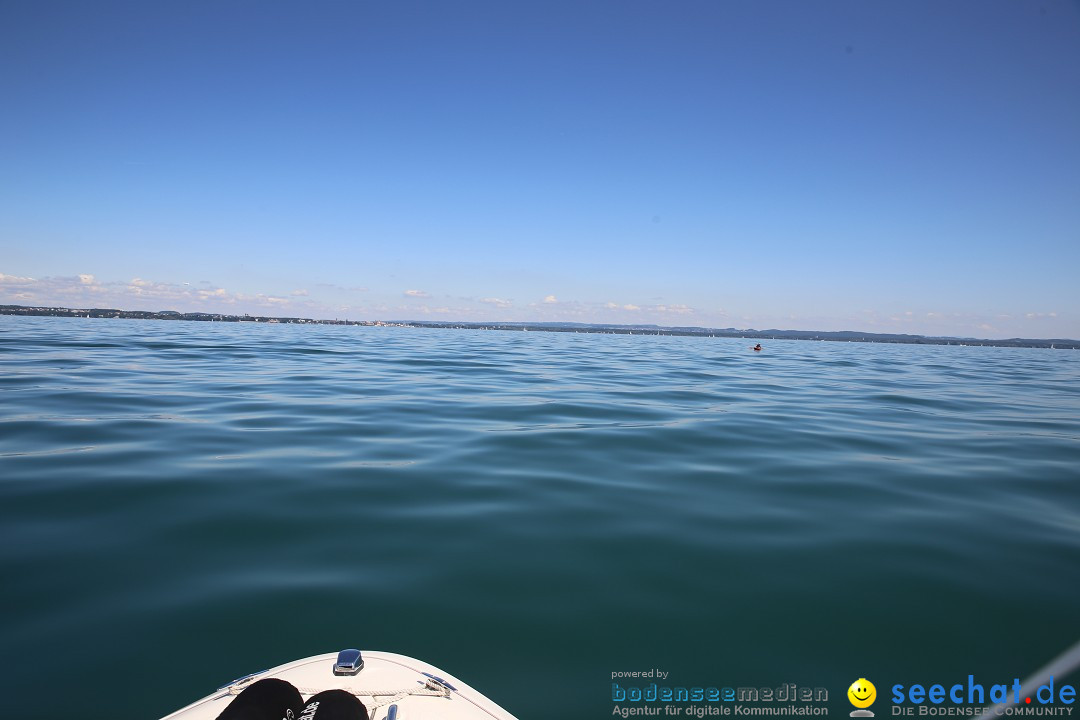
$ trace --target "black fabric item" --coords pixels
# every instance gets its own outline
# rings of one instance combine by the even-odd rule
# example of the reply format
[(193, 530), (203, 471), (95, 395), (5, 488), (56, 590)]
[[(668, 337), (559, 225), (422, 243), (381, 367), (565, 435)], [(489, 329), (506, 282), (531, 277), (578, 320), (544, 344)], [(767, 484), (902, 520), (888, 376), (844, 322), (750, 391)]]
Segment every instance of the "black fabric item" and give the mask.
[(311, 697), (301, 711), (297, 720), (368, 720), (367, 710), (361, 701), (349, 692), (337, 689), (321, 692)]
[(256, 682), (244, 689), (218, 716), (218, 720), (293, 720), (304, 706), (302, 695), (296, 688), (286, 681), (272, 678), (268, 678)]

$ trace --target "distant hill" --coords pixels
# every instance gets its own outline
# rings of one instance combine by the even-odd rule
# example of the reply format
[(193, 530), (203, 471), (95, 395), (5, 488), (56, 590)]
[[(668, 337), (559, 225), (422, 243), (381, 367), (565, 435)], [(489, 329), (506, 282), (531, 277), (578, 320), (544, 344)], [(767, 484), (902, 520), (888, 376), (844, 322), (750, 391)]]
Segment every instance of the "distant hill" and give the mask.
[(759, 340), (774, 339), (918, 344), (1048, 348), (1061, 349), (1080, 349), (1080, 341), (1069, 339), (1039, 339), (1017, 338), (999, 340), (904, 334), (876, 333), (857, 331), (812, 331), (767, 329), (707, 328), (687, 326), (660, 326), (652, 324), (625, 325), (569, 323), (536, 323), (520, 322), (492, 323), (458, 323), (418, 321), (398, 321), (394, 323), (416, 327), (464, 328), (502, 330), (533, 330), (553, 332), (580, 332), (622, 334), (643, 334), (718, 337), (734, 337)]
[(176, 311), (128, 311), (116, 309), (85, 309), (0, 305), (0, 315), (141, 319), (178, 321), (251, 322), (297, 324), (382, 326), (517, 331), (563, 332), (713, 337), (735, 337), (758, 340), (785, 339), (817, 341), (890, 343), (1070, 349), (1080, 349), (1080, 341), (1069, 339), (1039, 339), (1017, 338), (998, 340), (853, 331), (811, 331), (771, 329), (767, 330), (681, 326), (598, 324), (563, 322), (512, 322), (490, 323), (460, 322), (435, 322), (408, 320), (386, 321), (322, 320), (305, 318), (218, 314), (212, 313), (183, 313)]

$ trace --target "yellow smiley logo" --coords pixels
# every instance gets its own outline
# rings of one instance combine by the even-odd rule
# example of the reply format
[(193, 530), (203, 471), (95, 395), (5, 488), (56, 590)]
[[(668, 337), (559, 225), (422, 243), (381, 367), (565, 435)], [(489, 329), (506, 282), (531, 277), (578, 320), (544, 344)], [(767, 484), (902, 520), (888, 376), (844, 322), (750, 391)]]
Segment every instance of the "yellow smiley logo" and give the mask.
[(872, 683), (864, 678), (861, 678), (850, 685), (847, 693), (849, 701), (857, 708), (863, 709), (868, 707), (873, 704), (876, 698), (876, 688)]

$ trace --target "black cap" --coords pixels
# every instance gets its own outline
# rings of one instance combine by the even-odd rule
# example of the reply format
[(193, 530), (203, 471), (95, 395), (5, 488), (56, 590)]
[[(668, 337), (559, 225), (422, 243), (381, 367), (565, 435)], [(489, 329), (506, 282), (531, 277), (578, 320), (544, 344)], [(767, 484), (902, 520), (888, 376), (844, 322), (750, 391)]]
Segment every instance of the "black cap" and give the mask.
[(305, 705), (301, 694), (294, 686), (284, 680), (268, 678), (256, 682), (244, 689), (224, 710), (218, 717), (218, 720), (262, 720), (266, 718), (286, 718), (290, 710), (295, 717)]
[(321, 692), (311, 697), (297, 716), (297, 720), (368, 720), (367, 709), (359, 699), (345, 690), (335, 689)]

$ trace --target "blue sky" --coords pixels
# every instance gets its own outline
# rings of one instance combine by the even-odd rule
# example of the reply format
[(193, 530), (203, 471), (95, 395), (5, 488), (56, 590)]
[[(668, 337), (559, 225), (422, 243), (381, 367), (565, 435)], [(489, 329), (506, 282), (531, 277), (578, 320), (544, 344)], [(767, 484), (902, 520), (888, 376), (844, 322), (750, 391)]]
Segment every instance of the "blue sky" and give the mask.
[(1080, 4), (1072, 0), (919, 2), (689, 1), (550, 2), (80, 2), (2, 0), (0, 18), (0, 303), (244, 312), (361, 319), (552, 320), (828, 330), (845, 329), (988, 337), (1080, 337)]

